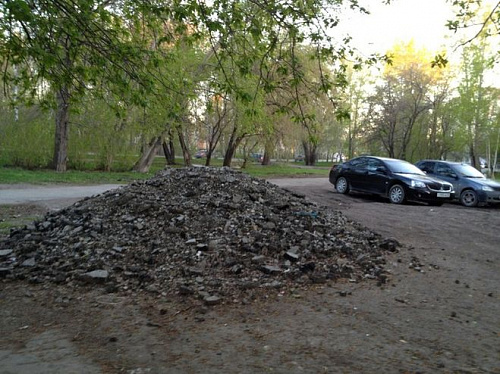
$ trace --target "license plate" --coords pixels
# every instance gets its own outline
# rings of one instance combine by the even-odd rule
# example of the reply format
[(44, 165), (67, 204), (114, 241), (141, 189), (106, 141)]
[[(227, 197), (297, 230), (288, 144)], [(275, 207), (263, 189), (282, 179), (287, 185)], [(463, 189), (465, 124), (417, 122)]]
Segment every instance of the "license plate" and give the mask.
[(437, 197), (442, 198), (448, 198), (450, 197), (450, 193), (445, 193), (439, 192), (441, 193), (437, 193)]

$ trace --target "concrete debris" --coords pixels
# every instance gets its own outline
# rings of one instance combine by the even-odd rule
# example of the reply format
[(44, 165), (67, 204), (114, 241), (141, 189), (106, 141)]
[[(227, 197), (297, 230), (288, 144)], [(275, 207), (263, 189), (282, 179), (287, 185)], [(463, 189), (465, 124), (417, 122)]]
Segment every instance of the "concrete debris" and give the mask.
[(382, 238), (373, 232), (345, 218), (340, 212), (327, 209), (266, 181), (226, 168), (183, 168), (163, 170), (149, 180), (141, 181), (80, 201), (65, 209), (47, 214), (44, 219), (26, 227), (12, 230), (9, 237), (0, 240), (0, 276), (10, 280), (25, 280), (36, 283), (52, 282), (73, 287), (94, 287), (103, 283), (110, 292), (147, 292), (199, 300), (210, 306), (225, 302), (245, 302), (263, 296), (277, 288), (281, 292), (341, 278), (360, 281), (386, 276), (384, 252), (395, 251), (399, 243)]

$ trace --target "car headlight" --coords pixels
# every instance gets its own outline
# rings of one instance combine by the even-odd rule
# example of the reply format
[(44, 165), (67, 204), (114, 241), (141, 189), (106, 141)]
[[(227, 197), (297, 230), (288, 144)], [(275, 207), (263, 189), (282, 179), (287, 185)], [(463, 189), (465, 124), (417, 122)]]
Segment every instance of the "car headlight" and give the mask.
[(494, 191), (493, 188), (492, 188), (489, 186), (484, 185), (483, 187), (482, 185), (482, 190), (485, 191)]
[(411, 187), (414, 188), (425, 188), (426, 186), (424, 182), (412, 180), (411, 183)]

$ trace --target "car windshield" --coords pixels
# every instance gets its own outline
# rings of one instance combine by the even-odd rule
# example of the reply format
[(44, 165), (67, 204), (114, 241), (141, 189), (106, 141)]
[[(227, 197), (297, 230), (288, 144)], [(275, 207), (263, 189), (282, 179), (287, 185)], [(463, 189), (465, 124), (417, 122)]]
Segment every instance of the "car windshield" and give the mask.
[(479, 171), (475, 168), (469, 165), (463, 164), (459, 164), (461, 165), (454, 165), (454, 168), (457, 173), (465, 177), (470, 178), (485, 178), (485, 176)]
[(425, 173), (418, 168), (412, 164), (405, 161), (397, 160), (384, 160), (389, 168), (393, 173), (411, 174), (420, 175), (425, 175)]

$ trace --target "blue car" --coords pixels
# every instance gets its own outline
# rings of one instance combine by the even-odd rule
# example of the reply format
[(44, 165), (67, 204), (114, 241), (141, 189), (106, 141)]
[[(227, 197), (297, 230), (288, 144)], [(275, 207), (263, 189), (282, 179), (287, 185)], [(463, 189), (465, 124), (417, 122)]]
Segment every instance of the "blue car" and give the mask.
[(251, 153), (250, 155), (250, 159), (255, 162), (262, 162), (263, 160), (263, 154), (257, 153)]
[(467, 207), (474, 207), (480, 204), (496, 204), (500, 203), (500, 183), (486, 177), (479, 171), (470, 165), (464, 163), (435, 160), (422, 160), (416, 163), (416, 166), (429, 175), (451, 183), (454, 187), (457, 197), (461, 204)]
[(207, 157), (207, 150), (205, 149), (200, 149), (196, 152), (195, 157), (196, 158), (198, 159)]

